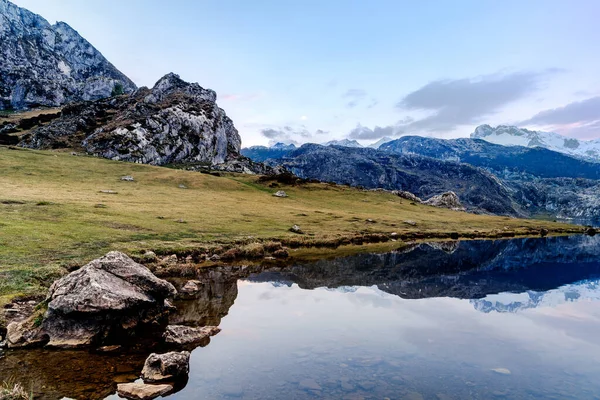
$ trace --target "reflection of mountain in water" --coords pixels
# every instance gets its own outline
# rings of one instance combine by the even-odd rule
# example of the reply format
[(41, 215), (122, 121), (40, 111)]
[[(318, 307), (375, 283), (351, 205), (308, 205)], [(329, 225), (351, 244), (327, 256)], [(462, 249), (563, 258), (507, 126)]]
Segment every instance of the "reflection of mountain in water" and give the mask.
[(493, 295), (489, 295), (481, 299), (474, 299), (470, 301), (477, 310), (487, 313), (494, 311), (499, 312), (515, 312), (527, 309), (541, 307), (554, 307), (561, 304), (585, 300), (600, 300), (600, 279), (588, 280), (562, 286), (556, 289), (552, 289), (545, 292), (528, 291), (521, 293), (504, 293)]
[(311, 264), (291, 266), (280, 271), (276, 280), (273, 271), (267, 275), (259, 274), (249, 277), (254, 281), (273, 281), (296, 282), (301, 288), (310, 289), (319, 287), (364, 286), (377, 285), (381, 290), (405, 298), (452, 297), (472, 299), (482, 298), (490, 294), (505, 292), (546, 291), (571, 283), (600, 276), (600, 237), (575, 236), (571, 237), (458, 242), (448, 243), (420, 244), (410, 248), (384, 254), (365, 254), (331, 260), (322, 260)]

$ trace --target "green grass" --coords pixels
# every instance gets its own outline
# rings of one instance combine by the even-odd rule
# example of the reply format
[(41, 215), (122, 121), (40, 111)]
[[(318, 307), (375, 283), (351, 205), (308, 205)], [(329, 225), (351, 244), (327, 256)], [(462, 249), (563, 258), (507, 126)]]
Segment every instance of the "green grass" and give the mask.
[[(510, 231), (518, 235), (545, 228), (555, 233), (576, 229), (569, 225), (544, 221), (482, 216), (418, 205), (389, 194), (369, 192), (325, 184), (310, 184), (293, 187), (283, 186), (272, 189), (253, 176), (232, 175), (220, 177), (194, 172), (112, 161), (90, 157), (75, 157), (66, 152), (32, 151), (0, 147), (0, 303), (13, 296), (39, 293), (71, 266), (81, 265), (111, 250), (121, 250), (131, 254), (149, 250), (167, 251), (200, 247), (208, 244), (258, 241), (271, 239), (288, 240), (303, 238), (310, 242), (325, 241), (361, 233), (423, 233), (434, 236), (457, 232), (463, 235), (485, 236), (494, 233)], [(301, 237), (288, 231), (293, 224), (299, 225), (306, 234)], [(282, 189), (288, 193), (289, 198), (276, 198), (271, 194)], [(120, 176), (133, 175), (135, 182), (120, 181)], [(417, 221), (416, 227), (405, 224), (404, 220)], [(101, 190), (113, 190), (118, 194), (104, 194)], [(179, 189), (183, 183), (188, 189)], [(370, 218), (377, 223), (367, 223)]]

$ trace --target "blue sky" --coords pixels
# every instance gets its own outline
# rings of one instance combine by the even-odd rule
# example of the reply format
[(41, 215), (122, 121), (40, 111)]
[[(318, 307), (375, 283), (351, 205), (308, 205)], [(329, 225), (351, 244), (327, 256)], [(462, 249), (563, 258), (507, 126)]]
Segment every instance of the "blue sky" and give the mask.
[(66, 21), (139, 86), (151, 86), (164, 74), (175, 71), (184, 79), (216, 90), (219, 104), (233, 120), (246, 146), (277, 141), (317, 142), (350, 137), (369, 144), (382, 136), (414, 134), (446, 138), (468, 136), (478, 124), (515, 124), (526, 127), (556, 131), (569, 136), (587, 139), (600, 138), (600, 2), (595, 0), (496, 1), (486, 0), (393, 1), (313, 0), (298, 1), (244, 0), (196, 1), (113, 0), (93, 1), (70, 0), (13, 0), (17, 4), (47, 18), (50, 22)]

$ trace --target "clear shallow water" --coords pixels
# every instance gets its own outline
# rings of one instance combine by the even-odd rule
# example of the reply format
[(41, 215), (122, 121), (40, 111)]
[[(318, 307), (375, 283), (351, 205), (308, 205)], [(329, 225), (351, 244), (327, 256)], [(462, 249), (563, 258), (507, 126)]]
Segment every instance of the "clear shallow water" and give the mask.
[[(189, 381), (183, 389), (169, 397), (175, 399), (473, 399), (600, 399), (600, 255), (600, 237), (583, 237), (423, 244), (382, 255), (368, 254), (282, 268), (261, 269), (254, 271), (234, 269), (206, 273), (202, 278), (206, 285), (198, 297), (179, 302), (172, 323), (219, 324), (223, 331), (206, 346), (192, 352)], [(26, 379), (29, 370), (39, 369), (34, 379), (55, 393), (54, 397), (101, 398), (114, 391), (116, 381), (131, 381), (140, 370), (145, 356), (94, 357), (94, 363), (78, 363), (75, 376), (63, 367), (81, 358), (68, 352), (32, 355), (27, 368), (22, 367), (24, 361), (13, 354), (0, 359), (0, 371), (19, 371)], [(84, 395), (78, 390), (87, 374), (96, 377), (101, 370), (103, 378), (88, 384)], [(58, 364), (40, 373), (45, 358)]]

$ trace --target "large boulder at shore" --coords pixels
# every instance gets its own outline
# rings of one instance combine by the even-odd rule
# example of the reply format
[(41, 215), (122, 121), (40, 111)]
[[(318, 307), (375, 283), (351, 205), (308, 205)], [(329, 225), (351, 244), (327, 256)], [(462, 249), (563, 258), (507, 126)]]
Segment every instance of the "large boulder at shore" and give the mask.
[(45, 301), (47, 308), (46, 313), (18, 324), (14, 323), (8, 326), (8, 347), (20, 347), (43, 344), (54, 347), (67, 348), (120, 343), (127, 338), (143, 336), (158, 330), (162, 331), (166, 325), (170, 306), (166, 299), (174, 296), (177, 290), (169, 283), (156, 277), (146, 268), (120, 252), (110, 252), (105, 256), (92, 262), (57, 281), (52, 285)]
[(189, 365), (190, 353), (186, 351), (180, 352), (172, 352), (161, 354), (152, 353), (147, 359), (144, 365), (141, 376), (145, 383), (150, 383), (168, 381), (172, 381), (186, 378), (189, 372)]

